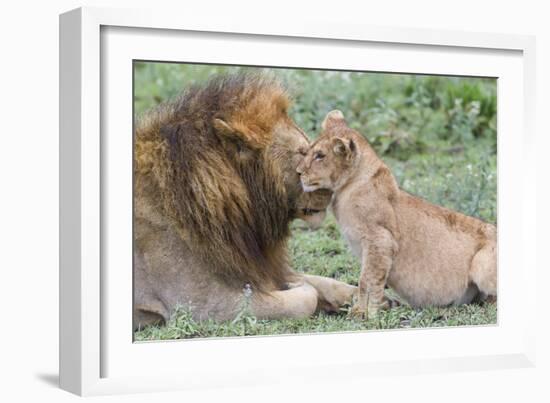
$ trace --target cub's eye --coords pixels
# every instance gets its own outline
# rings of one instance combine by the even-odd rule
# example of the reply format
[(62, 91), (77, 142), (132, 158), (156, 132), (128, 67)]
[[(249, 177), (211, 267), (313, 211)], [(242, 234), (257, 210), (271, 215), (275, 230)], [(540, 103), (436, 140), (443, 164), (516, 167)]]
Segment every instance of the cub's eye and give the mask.
[(300, 155), (305, 157), (307, 154), (307, 149), (303, 148), (299, 148), (301, 149), (298, 149), (298, 154), (300, 154)]
[(316, 152), (314, 155), (314, 160), (319, 161), (323, 160), (325, 156), (325, 155), (319, 152)]

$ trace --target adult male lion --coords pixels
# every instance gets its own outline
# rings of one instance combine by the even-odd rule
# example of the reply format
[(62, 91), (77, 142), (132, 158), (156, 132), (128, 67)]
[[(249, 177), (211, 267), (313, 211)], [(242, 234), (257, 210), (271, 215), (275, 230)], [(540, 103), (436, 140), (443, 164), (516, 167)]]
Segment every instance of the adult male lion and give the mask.
[(307, 317), (319, 309), (333, 310), (350, 301), (355, 287), (328, 278), (299, 275), (289, 267), (286, 248), (290, 221), (296, 217), (308, 218), (311, 214), (324, 211), (331, 196), (327, 193), (303, 193), (296, 169), (308, 144), (307, 136), (287, 115), (289, 100), (283, 87), (273, 78), (262, 75), (240, 74), (215, 78), (203, 87), (193, 87), (173, 102), (166, 103), (144, 115), (138, 122), (135, 135), (134, 254), (134, 327), (138, 327), (153, 323), (165, 322), (177, 304), (189, 308), (196, 319), (228, 320), (235, 317), (241, 305), (244, 286), (249, 283), (252, 289), (251, 310), (259, 318)]

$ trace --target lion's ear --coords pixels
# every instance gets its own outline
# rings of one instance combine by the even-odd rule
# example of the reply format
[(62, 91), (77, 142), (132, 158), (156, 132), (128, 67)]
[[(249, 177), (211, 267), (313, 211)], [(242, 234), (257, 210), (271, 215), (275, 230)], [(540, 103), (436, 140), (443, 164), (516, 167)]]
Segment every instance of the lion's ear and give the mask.
[(236, 134), (234, 129), (226, 122), (222, 119), (218, 118), (214, 118), (213, 121), (213, 125), (217, 132), (224, 135), (229, 136), (235, 136)]
[(224, 120), (220, 118), (213, 118), (213, 126), (216, 131), (220, 137), (233, 141), (238, 142), (244, 142), (243, 134), (241, 133), (235, 128)]
[(217, 133), (223, 137), (233, 140), (238, 140), (250, 148), (255, 149), (260, 149), (265, 146), (262, 135), (255, 132), (243, 124), (237, 123), (230, 123), (220, 118), (213, 118), (213, 126)]
[(341, 123), (345, 123), (345, 121), (343, 113), (339, 110), (333, 110), (328, 113), (323, 121), (321, 126), (323, 130), (326, 130), (336, 125)]

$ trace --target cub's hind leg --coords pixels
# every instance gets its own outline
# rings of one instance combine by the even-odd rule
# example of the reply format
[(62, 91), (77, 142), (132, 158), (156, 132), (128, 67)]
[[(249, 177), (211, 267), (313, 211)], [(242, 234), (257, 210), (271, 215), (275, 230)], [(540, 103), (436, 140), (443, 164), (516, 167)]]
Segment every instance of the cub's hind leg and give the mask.
[(497, 293), (497, 262), (496, 241), (491, 240), (484, 245), (474, 256), (471, 263), (470, 272), (470, 281), (476, 285), (484, 297), (487, 297), (491, 300), (496, 299)]

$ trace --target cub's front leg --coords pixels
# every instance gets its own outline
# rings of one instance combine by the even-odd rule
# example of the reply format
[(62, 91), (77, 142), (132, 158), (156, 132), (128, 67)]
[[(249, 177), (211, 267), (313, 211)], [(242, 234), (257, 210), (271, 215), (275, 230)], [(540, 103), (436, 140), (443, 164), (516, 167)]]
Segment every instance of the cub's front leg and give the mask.
[(358, 294), (358, 299), (351, 312), (353, 316), (361, 317), (366, 319), (377, 315), (379, 309), (384, 309), (389, 307), (389, 302), (385, 296), (384, 291), (388, 275), (393, 263), (393, 259), (397, 248), (397, 244), (392, 235), (387, 229), (380, 227), (365, 235), (361, 242), (362, 249), (361, 270), (359, 281)]

